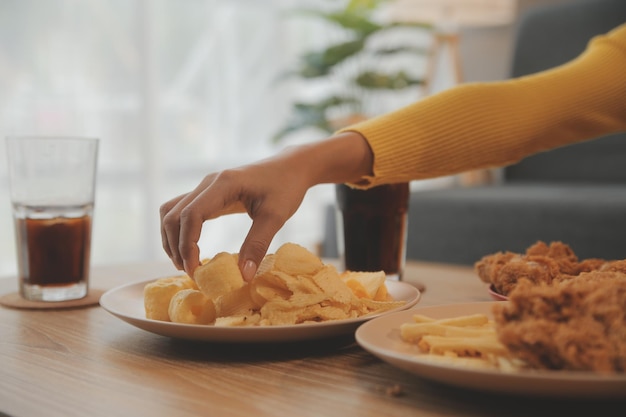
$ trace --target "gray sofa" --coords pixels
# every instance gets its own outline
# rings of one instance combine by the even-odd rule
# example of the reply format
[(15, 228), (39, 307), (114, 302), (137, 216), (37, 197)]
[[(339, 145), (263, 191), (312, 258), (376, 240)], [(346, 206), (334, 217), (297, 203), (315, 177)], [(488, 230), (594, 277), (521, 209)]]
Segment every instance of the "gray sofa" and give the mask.
[[(470, 265), (486, 254), (507, 250), (521, 252), (538, 240), (568, 243), (580, 258), (599, 257), (610, 259), (626, 259), (626, 133), (556, 149), (529, 157), (516, 164), (503, 168), (502, 181), (492, 185), (412, 192), (410, 204), (407, 251), (407, 259)], [(515, 47), (511, 75), (515, 77), (536, 72), (558, 65), (575, 57), (585, 48), (590, 38), (607, 31), (626, 21), (626, 0), (574, 0), (556, 5), (535, 7), (524, 14), (517, 23)], [(336, 252), (332, 216), (329, 211), (324, 255), (331, 256)]]

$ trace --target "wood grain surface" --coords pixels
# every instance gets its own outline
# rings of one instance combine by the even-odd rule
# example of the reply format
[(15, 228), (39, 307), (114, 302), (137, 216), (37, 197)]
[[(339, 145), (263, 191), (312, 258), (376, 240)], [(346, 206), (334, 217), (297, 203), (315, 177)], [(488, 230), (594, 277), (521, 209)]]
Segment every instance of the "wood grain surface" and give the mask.
[[(114, 317), (99, 306), (86, 308), (51, 310), (31, 310), (0, 308), (0, 412), (13, 417), (64, 416), (112, 417), (133, 416), (167, 417), (202, 416), (280, 417), (335, 416), (554, 416), (555, 406), (560, 415), (615, 415), (624, 410), (624, 403), (589, 401), (531, 399), (475, 392), (470, 389), (456, 389), (434, 383), (388, 365), (360, 348), (351, 336), (302, 343), (272, 344), (223, 344), (190, 342), (163, 337), (136, 328)], [(408, 263), (405, 281), (425, 285), (426, 289), (418, 306), (490, 300), (485, 287), (474, 274), (471, 268), (445, 265)], [(96, 288), (112, 288), (124, 283), (171, 275), (177, 272), (166, 262), (94, 267), (91, 280)], [(0, 294), (16, 291), (16, 277), (0, 278)]]

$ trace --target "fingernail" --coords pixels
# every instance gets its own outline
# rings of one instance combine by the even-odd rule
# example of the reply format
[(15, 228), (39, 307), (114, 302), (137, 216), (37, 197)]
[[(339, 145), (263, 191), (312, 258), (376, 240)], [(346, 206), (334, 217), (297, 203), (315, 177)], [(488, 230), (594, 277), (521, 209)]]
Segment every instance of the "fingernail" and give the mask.
[(250, 282), (253, 278), (257, 270), (257, 266), (256, 263), (251, 260), (247, 260), (244, 264), (242, 270), (242, 275), (245, 281)]

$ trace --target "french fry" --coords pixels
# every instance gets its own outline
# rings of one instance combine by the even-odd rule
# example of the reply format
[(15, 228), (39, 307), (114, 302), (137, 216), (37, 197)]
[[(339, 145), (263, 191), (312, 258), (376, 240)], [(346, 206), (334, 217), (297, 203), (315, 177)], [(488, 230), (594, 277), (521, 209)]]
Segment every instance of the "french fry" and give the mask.
[(484, 336), (489, 333), (489, 327), (459, 327), (442, 324), (438, 322), (430, 322), (428, 323), (404, 323), (400, 328), (403, 339), (411, 341), (419, 341), (423, 336), (432, 335), (447, 337), (479, 337)]
[(413, 316), (413, 321), (416, 323), (424, 323), (428, 322), (431, 323), (435, 322), (443, 325), (454, 326), (474, 326), (487, 324), (489, 322), (489, 318), (483, 314), (476, 314), (459, 316), (450, 318), (440, 319), (436, 319), (423, 315), (419, 315), (417, 314)]
[(465, 366), (495, 368), (505, 368), (510, 371), (514, 366), (508, 357), (508, 352), (506, 348), (498, 339), (494, 323), (484, 314), (466, 315), (442, 319), (437, 319), (424, 315), (415, 314), (412, 318), (412, 322), (401, 324), (400, 333), (402, 339), (409, 343), (417, 345), (424, 354), (423, 357), (435, 360), (439, 363), (455, 363)]
[(417, 346), (430, 353), (441, 354), (443, 355), (449, 352), (452, 352), (459, 356), (470, 357), (484, 357), (490, 354), (506, 354), (506, 348), (499, 342), (495, 336), (461, 337), (452, 337), (429, 335), (423, 336)]

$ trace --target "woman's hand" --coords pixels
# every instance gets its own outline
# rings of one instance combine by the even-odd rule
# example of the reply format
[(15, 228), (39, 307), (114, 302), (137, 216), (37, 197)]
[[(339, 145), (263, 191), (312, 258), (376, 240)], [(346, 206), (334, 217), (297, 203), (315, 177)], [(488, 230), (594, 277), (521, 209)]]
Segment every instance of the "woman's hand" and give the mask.
[(164, 249), (177, 268), (183, 270), (190, 276), (200, 263), (198, 242), (204, 221), (233, 213), (247, 213), (253, 221), (239, 253), (239, 265), (245, 280), (250, 281), (256, 272), (258, 265), (265, 255), (274, 236), (300, 206), (308, 189), (314, 185), (324, 183), (358, 181), (362, 176), (370, 173), (372, 157), (369, 147), (362, 137), (353, 133), (344, 133), (328, 140), (312, 144), (289, 148), (276, 156), (256, 163), (207, 175), (193, 191), (175, 198), (163, 204), (160, 209), (162, 242)]

